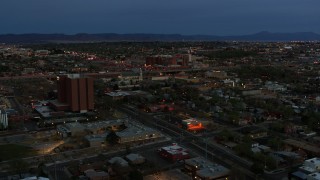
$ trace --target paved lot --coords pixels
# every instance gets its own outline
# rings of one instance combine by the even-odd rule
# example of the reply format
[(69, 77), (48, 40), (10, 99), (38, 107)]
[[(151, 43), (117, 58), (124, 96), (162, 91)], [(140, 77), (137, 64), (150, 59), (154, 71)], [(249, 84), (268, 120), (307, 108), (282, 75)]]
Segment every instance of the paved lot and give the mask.
[(180, 169), (174, 169), (172, 170), (165, 171), (157, 173), (156, 173), (149, 175), (145, 176), (144, 179), (145, 180), (166, 180), (192, 180), (192, 178), (179, 170)]

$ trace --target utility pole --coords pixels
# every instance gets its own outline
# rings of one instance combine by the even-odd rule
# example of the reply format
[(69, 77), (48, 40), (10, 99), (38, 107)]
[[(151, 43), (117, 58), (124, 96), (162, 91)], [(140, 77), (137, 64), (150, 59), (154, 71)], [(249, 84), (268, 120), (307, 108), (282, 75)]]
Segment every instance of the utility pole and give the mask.
[(59, 180), (57, 178), (56, 165), (56, 161), (54, 162), (55, 164), (55, 180)]
[(207, 138), (207, 131), (205, 129), (205, 135), (206, 149), (206, 161), (208, 159), (207, 156), (208, 158), (208, 153), (207, 142), (208, 138), (207, 140), (208, 136)]

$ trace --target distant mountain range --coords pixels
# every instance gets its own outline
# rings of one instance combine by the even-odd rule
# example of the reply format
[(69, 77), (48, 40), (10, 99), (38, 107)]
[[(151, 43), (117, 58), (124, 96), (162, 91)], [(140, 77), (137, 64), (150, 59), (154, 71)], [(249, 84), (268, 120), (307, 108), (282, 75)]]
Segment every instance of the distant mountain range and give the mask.
[(86, 33), (72, 35), (58, 34), (8, 34), (0, 35), (0, 43), (41, 43), (70, 43), (93, 42), (104, 42), (127, 41), (147, 42), (150, 41), (270, 41), (268, 42), (275, 41), (320, 41), (320, 35), (312, 32), (285, 33), (273, 33), (264, 31), (258, 33), (249, 35), (231, 36), (200, 35), (191, 35), (169, 34), (118, 34), (114, 33), (92, 34), (84, 34)]

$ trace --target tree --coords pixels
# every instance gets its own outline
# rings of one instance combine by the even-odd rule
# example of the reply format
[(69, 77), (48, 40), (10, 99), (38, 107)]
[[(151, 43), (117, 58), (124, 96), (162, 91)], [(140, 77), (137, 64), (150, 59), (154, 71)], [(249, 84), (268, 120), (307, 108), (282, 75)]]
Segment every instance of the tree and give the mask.
[(143, 176), (141, 172), (137, 170), (133, 170), (135, 171), (131, 171), (129, 175), (129, 179), (132, 180), (143, 180)]
[(102, 161), (106, 160), (106, 156), (104, 154), (100, 153), (97, 155), (97, 158), (100, 160), (104, 160)]
[(280, 150), (283, 145), (283, 143), (281, 139), (279, 138), (272, 138), (268, 140), (268, 144), (271, 148), (276, 150)]
[(0, 123), (0, 130), (4, 130), (4, 124), (2, 123)]
[(20, 178), (21, 180), (22, 178), (22, 173), (26, 171), (27, 169), (28, 171), (29, 165), (26, 161), (25, 161), (22, 159), (15, 159), (9, 162), (10, 169), (16, 173), (18, 173)]
[(262, 164), (260, 163), (253, 163), (253, 164), (250, 169), (251, 169), (252, 172), (256, 174), (262, 174), (264, 172), (264, 168)]
[(119, 88), (118, 84), (114, 84), (113, 89), (114, 91), (119, 90)]
[(45, 165), (44, 166), (44, 162), (41, 162), (38, 166), (37, 171), (37, 175), (42, 177), (46, 177), (48, 176), (44, 173), (43, 169)]
[(127, 144), (126, 147), (126, 154), (130, 154), (131, 153), (131, 149), (130, 145)]
[(269, 156), (266, 156), (266, 164), (267, 168), (271, 170), (276, 169), (278, 165), (276, 160), (273, 158)]
[(229, 132), (231, 131), (227, 129), (223, 129), (218, 135), (221, 140), (226, 141), (230, 141), (234, 139), (234, 136), (232, 132)]
[(229, 175), (230, 179), (231, 180), (246, 180), (246, 175), (239, 169), (233, 166), (231, 169), (230, 176)]
[(112, 145), (118, 144), (120, 139), (116, 134), (115, 131), (112, 131), (107, 135), (106, 140), (108, 142)]
[(253, 152), (251, 150), (251, 144), (249, 143), (240, 143), (242, 144), (238, 144), (235, 148), (235, 152), (236, 151), (238, 155), (247, 157), (251, 158), (253, 154)]

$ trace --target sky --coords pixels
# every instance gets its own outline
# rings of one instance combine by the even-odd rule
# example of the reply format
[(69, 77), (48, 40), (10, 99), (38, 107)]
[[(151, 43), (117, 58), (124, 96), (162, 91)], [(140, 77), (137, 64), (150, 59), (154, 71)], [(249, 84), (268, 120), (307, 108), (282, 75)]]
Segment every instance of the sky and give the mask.
[(255, 33), (263, 31), (276, 32), (314, 32), (320, 34), (320, 0), (0, 0), (0, 34), (44, 33), (62, 33), (66, 34), (89, 33), (142, 33), (194, 35), (198, 34), (209, 35), (242, 35)]

